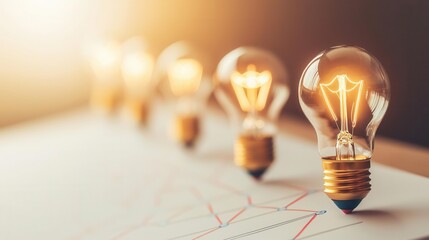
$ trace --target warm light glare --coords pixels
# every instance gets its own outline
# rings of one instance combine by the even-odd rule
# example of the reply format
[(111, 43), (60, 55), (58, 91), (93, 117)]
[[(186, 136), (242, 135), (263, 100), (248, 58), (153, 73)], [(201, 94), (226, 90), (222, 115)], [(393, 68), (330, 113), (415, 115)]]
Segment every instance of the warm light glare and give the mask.
[(124, 56), (122, 63), (122, 77), (123, 77), (127, 95), (131, 99), (138, 99), (145, 102), (151, 94), (153, 89), (152, 78), (152, 74), (154, 66), (154, 60), (151, 55), (139, 52), (133, 52), (135, 53), (130, 53)]
[(234, 72), (231, 76), (231, 83), (240, 105), (243, 111), (247, 112), (252, 111), (260, 111), (264, 109), (268, 96), (271, 84), (272, 79), (270, 71), (257, 72), (255, 65), (248, 65), (246, 72), (242, 74), (238, 72)]
[(343, 74), (344, 75), (337, 75), (330, 83), (324, 84), (320, 84), (322, 95), (332, 117), (338, 126), (338, 118), (332, 106), (333, 105), (328, 95), (327, 91), (334, 94), (335, 98), (338, 98), (339, 102), (340, 116), (340, 131), (348, 132), (348, 106), (351, 101), (352, 105), (351, 114), (352, 122), (352, 127), (353, 129), (356, 125), (358, 114), (359, 104), (363, 88), (363, 79), (356, 82), (349, 79), (347, 75)]
[(41, 1), (31, 0), (25, 0), (15, 1), (11, 0), (9, 1), (3, 1), (0, 3), (2, 10), (2, 19), (10, 24), (10, 26), (16, 29), (22, 37), (30, 35), (38, 37), (51, 35), (58, 36), (63, 36), (68, 33), (71, 29), (75, 30), (75, 28), (80, 22), (75, 21), (75, 11), (85, 12), (83, 10), (89, 6), (85, 1), (78, 0), (74, 1), (58, 0), (45, 0)]
[(151, 79), (151, 75), (154, 65), (154, 60), (149, 54), (133, 53), (124, 57), (122, 65), (122, 72), (124, 80), (127, 85), (135, 85), (139, 86), (141, 85), (143, 86), (148, 85)]
[[(320, 87), (322, 94), (324, 100), (332, 117), (340, 131), (337, 136), (337, 159), (342, 160), (348, 159), (352, 160), (356, 159), (355, 148), (353, 137), (354, 128), (356, 127), (359, 105), (363, 87), (363, 79), (356, 82), (351, 80), (345, 73), (341, 75), (338, 75), (330, 82), (326, 84), (321, 83)], [(351, 107), (350, 115), (352, 126), (352, 130), (350, 134), (348, 123), (349, 125), (349, 116), (348, 110), (350, 105)], [(338, 118), (334, 106), (338, 106), (340, 114), (340, 127), (338, 124)], [(339, 101), (339, 105), (333, 105)]]
[(105, 86), (110, 85), (114, 85), (116, 86), (120, 79), (118, 78), (119, 70), (119, 63), (121, 55), (120, 46), (117, 42), (113, 41), (105, 41), (94, 45), (91, 52), (91, 63), (95, 76), (94, 80), (96, 84), (100, 84)]
[(171, 89), (174, 95), (178, 96), (182, 96), (189, 95), (195, 93), (198, 89), (201, 81), (203, 68), (201, 64), (197, 61), (193, 59), (180, 59), (175, 62), (171, 66), (168, 71), (168, 76)]
[(113, 66), (113, 65), (117, 63), (119, 56), (119, 47), (116, 43), (110, 42), (109, 43), (97, 46), (94, 51), (94, 62), (98, 67), (103, 68), (108, 68)]

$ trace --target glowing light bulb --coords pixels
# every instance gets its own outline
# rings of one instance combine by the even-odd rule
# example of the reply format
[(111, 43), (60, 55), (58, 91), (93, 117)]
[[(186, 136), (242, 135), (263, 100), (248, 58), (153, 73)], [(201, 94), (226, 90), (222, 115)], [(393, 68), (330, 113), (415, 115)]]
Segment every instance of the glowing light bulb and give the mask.
[(387, 109), (390, 96), (389, 80), (382, 66), (377, 59), (362, 48), (350, 46), (337, 46), (324, 51), (315, 57), (308, 65), (302, 75), (299, 86), (299, 96), (300, 104), (305, 114), (317, 132), (319, 152), (321, 156), (325, 175), (324, 180), (325, 192), (343, 212), (350, 213), (369, 192), (371, 188), (369, 175), (370, 161), (373, 153), (375, 133)]
[(173, 94), (179, 97), (183, 97), (189, 95), (191, 95), (197, 91), (199, 87), (201, 81), (202, 75), (202, 71), (203, 69), (201, 64), (197, 61), (193, 59), (179, 59), (171, 65), (168, 71), (168, 76), (171, 90)]
[(142, 38), (138, 37), (134, 37), (126, 41), (123, 45), (123, 49), (122, 74), (124, 81), (125, 91), (128, 107), (134, 119), (138, 122), (146, 122), (147, 118), (149, 104), (152, 95), (156, 86), (156, 79), (152, 78), (152, 74), (154, 66), (154, 58), (147, 52), (145, 44)]
[(176, 140), (188, 147), (193, 146), (199, 134), (199, 116), (211, 92), (212, 87), (208, 69), (210, 65), (207, 60), (206, 56), (196, 48), (186, 42), (176, 42), (165, 49), (161, 54), (157, 62), (157, 68), (155, 74), (156, 78), (162, 79), (161, 88), (165, 97), (175, 104), (175, 127), (174, 136)]
[(91, 49), (90, 61), (95, 77), (92, 83), (91, 104), (96, 107), (100, 107), (108, 111), (112, 111), (116, 105), (120, 96), (121, 86), (119, 68), (119, 64), (121, 53), (120, 45), (116, 41), (110, 40), (98, 41)]
[(239, 166), (247, 170), (248, 173), (256, 179), (260, 178), (271, 164), (274, 159), (273, 138), (276, 131), (276, 122), (283, 106), (286, 102), (289, 96), (289, 88), (287, 82), (287, 76), (284, 68), (280, 60), (271, 53), (264, 50), (252, 47), (241, 47), (232, 51), (222, 58), (217, 68), (216, 77), (215, 95), (218, 101), (224, 109), (236, 127), (238, 136), (235, 147), (235, 163)]

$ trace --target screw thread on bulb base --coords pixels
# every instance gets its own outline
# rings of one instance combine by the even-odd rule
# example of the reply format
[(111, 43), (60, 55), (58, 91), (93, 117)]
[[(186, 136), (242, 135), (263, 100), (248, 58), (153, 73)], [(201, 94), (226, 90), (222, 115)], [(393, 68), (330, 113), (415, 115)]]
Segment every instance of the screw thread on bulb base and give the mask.
[(236, 142), (235, 149), (235, 164), (246, 169), (250, 175), (252, 175), (255, 179), (259, 179), (269, 166), (270, 166), (274, 159), (274, 153), (273, 140), (272, 136), (262, 135), (240, 135)]
[(344, 213), (351, 213), (359, 204), (363, 198), (365, 198), (371, 189), (369, 167), (370, 169), (370, 159), (358, 160), (341, 160), (323, 159), (324, 179), (324, 191)]
[(193, 115), (178, 115), (175, 119), (175, 128), (174, 135), (176, 139), (186, 147), (192, 147), (194, 144), (199, 134), (199, 120), (197, 116)]
[(146, 124), (147, 123), (148, 115), (148, 106), (147, 104), (143, 102), (138, 100), (128, 99), (127, 101), (127, 105), (133, 119), (134, 120), (138, 123)]
[(113, 112), (113, 111), (118, 104), (119, 100), (119, 95), (116, 91), (112, 90), (104, 90), (106, 91), (100, 90), (93, 90), (92, 95), (91, 93), (90, 103), (92, 107), (97, 108), (101, 108), (107, 111), (108, 112)]

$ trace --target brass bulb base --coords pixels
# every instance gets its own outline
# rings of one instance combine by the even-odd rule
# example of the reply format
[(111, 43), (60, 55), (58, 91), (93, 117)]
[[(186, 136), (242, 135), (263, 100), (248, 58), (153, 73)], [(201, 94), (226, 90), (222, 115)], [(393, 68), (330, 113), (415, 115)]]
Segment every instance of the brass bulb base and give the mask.
[(344, 160), (322, 159), (324, 172), (324, 191), (344, 213), (350, 213), (360, 202), (368, 194), (371, 189), (369, 167), (370, 169), (370, 159), (356, 160)]
[(119, 95), (115, 91), (111, 91), (105, 90), (107, 91), (98, 90), (94, 90), (91, 94), (90, 101), (91, 106), (95, 108), (100, 108), (105, 110), (108, 112), (113, 112), (117, 105), (118, 105), (119, 99)]
[(235, 161), (236, 165), (246, 169), (248, 173), (257, 179), (259, 179), (266, 170), (272, 163), (274, 159), (273, 137), (266, 135), (243, 135), (245, 134), (239, 136), (236, 142), (235, 147)]
[(145, 124), (147, 123), (148, 115), (148, 104), (138, 100), (133, 100), (129, 99), (128, 101), (127, 99), (127, 106), (131, 115), (131, 116), (135, 122)]
[(199, 134), (199, 119), (197, 116), (193, 115), (178, 115), (175, 119), (175, 128), (174, 135), (176, 139), (186, 147), (192, 147), (194, 144)]

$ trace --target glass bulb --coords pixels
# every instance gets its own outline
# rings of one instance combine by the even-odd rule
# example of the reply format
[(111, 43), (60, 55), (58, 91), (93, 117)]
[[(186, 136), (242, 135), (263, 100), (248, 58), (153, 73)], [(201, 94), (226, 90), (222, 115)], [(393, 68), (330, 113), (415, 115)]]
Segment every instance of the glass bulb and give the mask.
[(94, 80), (92, 83), (92, 90), (91, 103), (95, 106), (99, 106), (108, 111), (112, 111), (118, 100), (121, 87), (119, 66), (121, 55), (121, 51), (120, 44), (113, 40), (98, 40), (93, 46), (90, 51), (90, 63), (95, 76)]
[[(203, 67), (197, 60), (190, 58), (186, 58), (184, 59), (180, 59), (173, 63), (170, 67), (167, 72), (171, 91), (175, 96), (180, 97), (192, 96), (199, 88), (202, 76), (202, 71)], [(188, 108), (184, 110), (189, 110)]]
[(187, 42), (181, 41), (173, 44), (166, 48), (159, 56), (155, 73), (155, 78), (161, 79), (161, 90), (166, 99), (175, 105), (175, 138), (186, 146), (189, 147), (193, 145), (199, 133), (199, 116), (207, 101), (212, 89), (210, 74), (210, 63), (206, 55), (196, 47)]
[[(345, 167), (349, 170), (357, 170), (357, 162), (353, 168), (350, 162), (349, 167), (346, 162), (359, 161), (362, 166), (364, 161), (368, 161), (368, 166), (373, 153), (375, 133), (387, 109), (390, 96), (390, 89), (388, 77), (379, 61), (364, 49), (352, 46), (339, 46), (328, 49), (316, 56), (308, 65), (302, 75), (299, 86), (299, 100), (303, 111), (317, 132), (319, 153), (324, 161), (325, 170), (340, 170), (338, 169), (329, 169), (328, 163), (337, 164), (338, 167)], [(370, 191), (369, 178), (367, 187), (351, 189), (367, 180), (359, 179), (350, 179), (349, 193), (362, 191), (361, 197)], [(332, 198), (343, 198), (344, 191), (327, 187), (330, 183), (325, 182), (325, 192), (337, 192)], [(350, 172), (351, 175), (356, 176), (363, 172)], [(354, 200), (347, 198), (335, 200)], [(341, 208), (346, 211), (354, 209)], [(338, 162), (328, 162), (333, 159)]]
[(124, 42), (122, 47), (123, 51), (123, 56), (121, 69), (124, 82), (126, 99), (129, 109), (134, 119), (138, 122), (145, 122), (147, 117), (147, 112), (150, 99), (156, 86), (156, 82), (154, 78), (152, 78), (152, 74), (154, 66), (154, 57), (148, 53), (146, 45), (144, 41), (141, 37), (133, 37)]
[(276, 123), (282, 108), (288, 99), (290, 91), (288, 85), (286, 72), (280, 60), (270, 52), (254, 47), (241, 47), (232, 51), (223, 57), (217, 68), (216, 75), (216, 85), (215, 96), (235, 126), (236, 134), (239, 136), (236, 143), (235, 152), (235, 160), (236, 164), (246, 169), (250, 174), (256, 178), (260, 178), (274, 159), (273, 148), (273, 137), (276, 131)]

